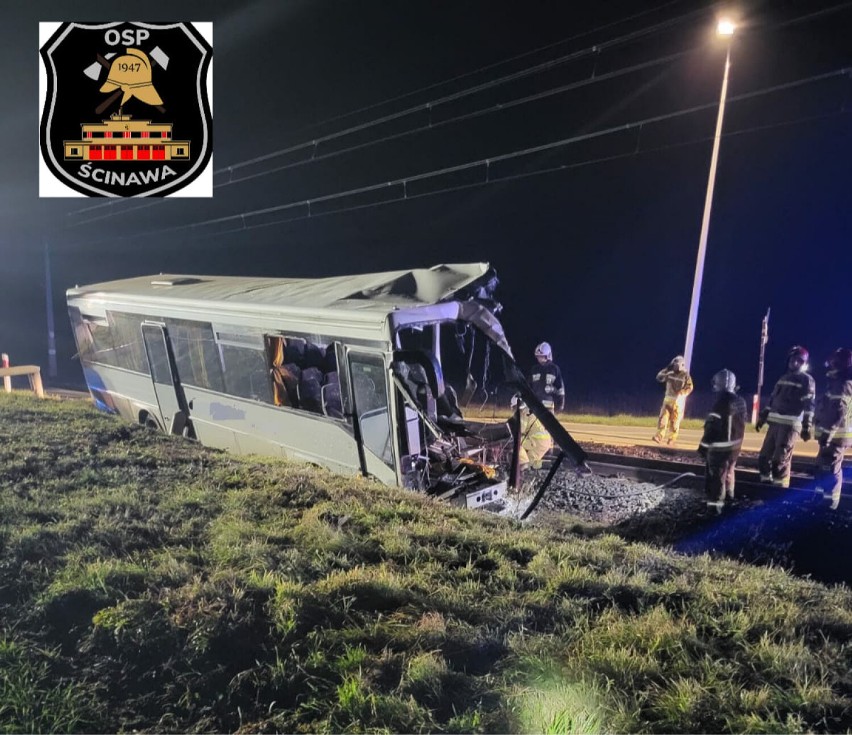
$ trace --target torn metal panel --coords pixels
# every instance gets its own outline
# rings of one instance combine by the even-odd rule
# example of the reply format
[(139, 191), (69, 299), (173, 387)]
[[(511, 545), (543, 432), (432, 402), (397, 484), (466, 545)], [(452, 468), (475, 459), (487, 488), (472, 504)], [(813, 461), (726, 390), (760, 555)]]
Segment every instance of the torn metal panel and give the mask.
[(418, 305), (444, 302), (487, 278), (492, 272), (488, 263), (444, 264), (425, 269), (415, 269), (322, 278), (262, 278), (161, 274), (94, 284), (69, 290), (69, 294), (80, 295), (98, 293), (137, 296), (159, 296), (171, 299), (258, 305), (267, 304), (282, 307), (324, 309), (335, 308), (356, 310), (372, 306), (386, 311)]

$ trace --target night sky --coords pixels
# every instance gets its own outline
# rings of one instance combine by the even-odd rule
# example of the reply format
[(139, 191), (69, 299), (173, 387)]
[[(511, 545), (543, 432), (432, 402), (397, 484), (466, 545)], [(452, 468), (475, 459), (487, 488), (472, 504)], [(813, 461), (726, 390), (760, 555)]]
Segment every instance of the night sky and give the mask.
[[(148, 2), (141, 6), (89, 1), (16, 3), (1, 0), (0, 59), (4, 88), (0, 122), (4, 151), (0, 159), (0, 348), (17, 363), (47, 364), (43, 243), (50, 246), (60, 383), (83, 385), (63, 299), (66, 287), (157, 272), (310, 277), (476, 261), (490, 261), (500, 277), (501, 318), (522, 368), (530, 367), (535, 343), (549, 340), (567, 381), (567, 409), (656, 409), (662, 393), (653, 376), (683, 349), (725, 54), (713, 30), (724, 6), (697, 2), (563, 2), (311, 0), (239, 2)], [(772, 307), (765, 376), (770, 388), (783, 369), (786, 351), (794, 343), (808, 346), (819, 390), (825, 356), (837, 346), (852, 346), (849, 300), (852, 269), (852, 135), (852, 3), (835, 0), (775, 0), (727, 5), (741, 25), (733, 41), (730, 79), (692, 369), (698, 390), (707, 394), (711, 375), (724, 366), (735, 371), (746, 395), (755, 391), (761, 318)], [(170, 20), (213, 21), (213, 137), (214, 199), (119, 200), (38, 198), (38, 21)], [(498, 162), (488, 169), (478, 166), (408, 184), (409, 200), (377, 204), (398, 194), (400, 187), (314, 205), (310, 219), (304, 207), (246, 219), (248, 227), (190, 225), (423, 174), (614, 128), (617, 132)], [(320, 160), (296, 166), (304, 152), (243, 164), (262, 156), (413, 108), (413, 113), (320, 144)], [(486, 83), (559, 59), (564, 60), (494, 87)], [(427, 113), (424, 104), (456, 95)], [(554, 96), (543, 93), (568, 84), (574, 88)]]

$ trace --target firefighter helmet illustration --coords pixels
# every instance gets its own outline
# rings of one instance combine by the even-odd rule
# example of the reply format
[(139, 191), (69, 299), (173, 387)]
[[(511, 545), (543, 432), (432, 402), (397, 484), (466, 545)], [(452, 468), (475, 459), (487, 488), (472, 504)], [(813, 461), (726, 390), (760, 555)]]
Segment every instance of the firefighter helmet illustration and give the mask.
[(108, 78), (105, 83), (101, 86), (100, 91), (106, 93), (119, 89), (124, 93), (120, 104), (122, 108), (131, 97), (135, 97), (152, 106), (162, 105), (163, 103), (152, 82), (152, 76), (151, 63), (147, 55), (141, 50), (128, 48), (126, 54), (112, 59)]
[(195, 187), (192, 196), (212, 196), (211, 152), (212, 122), (208, 86), (212, 49), (205, 37), (190, 23), (74, 23), (50, 24), (51, 34), (40, 50), (47, 82), (41, 121), (41, 196), (68, 196), (70, 189), (86, 195), (120, 197), (166, 196), (192, 183), (205, 172), (202, 191)]

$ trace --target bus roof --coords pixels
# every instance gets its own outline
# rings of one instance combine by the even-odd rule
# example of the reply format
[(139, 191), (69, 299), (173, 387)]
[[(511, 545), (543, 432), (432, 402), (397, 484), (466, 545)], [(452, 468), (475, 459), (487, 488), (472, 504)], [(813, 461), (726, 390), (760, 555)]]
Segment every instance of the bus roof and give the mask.
[(130, 297), (135, 301), (139, 299), (217, 303), (226, 308), (260, 306), (305, 309), (337, 309), (388, 313), (396, 310), (449, 301), (459, 291), (473, 284), (491, 271), (488, 263), (442, 264), (427, 268), (322, 278), (272, 278), (163, 274), (125, 279), (75, 287), (67, 291), (68, 297), (83, 296)]

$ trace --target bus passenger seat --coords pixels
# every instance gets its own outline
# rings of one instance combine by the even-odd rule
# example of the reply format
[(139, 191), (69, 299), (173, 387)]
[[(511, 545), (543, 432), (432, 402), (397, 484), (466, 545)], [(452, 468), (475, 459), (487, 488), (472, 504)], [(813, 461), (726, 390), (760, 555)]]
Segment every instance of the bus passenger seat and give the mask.
[(411, 389), (418, 404), (425, 414), (433, 421), (437, 419), (437, 410), (435, 398), (429, 385), (425, 370), (422, 365), (415, 363), (408, 363), (408, 384)]
[(322, 373), (318, 368), (313, 367), (302, 370), (298, 391), (300, 408), (317, 413), (322, 413), (322, 399), (321, 395)]
[(298, 392), (298, 387), (301, 377), (301, 370), (295, 363), (286, 363), (279, 370), (282, 379), (286, 390), (287, 398), (287, 402), (282, 404), (293, 407), (299, 407)]
[(309, 368), (313, 367), (321, 370), (324, 368), (325, 360), (325, 350), (312, 342), (308, 342), (305, 347), (304, 354), (304, 367)]
[(337, 372), (337, 358), (334, 341), (326, 347), (323, 367), (325, 373)]
[(284, 360), (289, 363), (294, 363), (300, 366), (304, 365), (306, 345), (306, 340), (299, 338), (287, 338), (286, 340)]
[(322, 387), (322, 403), (323, 413), (329, 417), (338, 418), (343, 418), (341, 394), (338, 376), (336, 371), (325, 374), (325, 383)]

